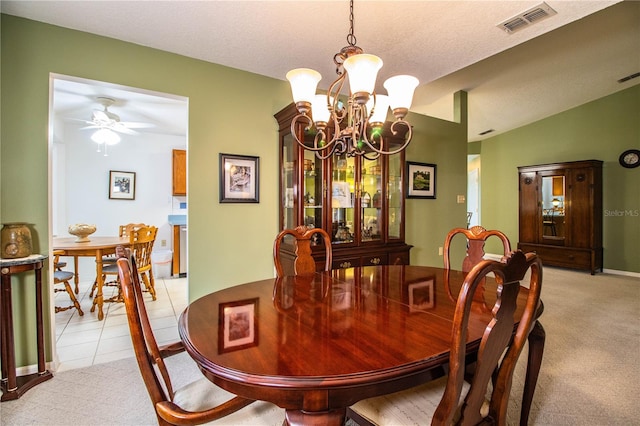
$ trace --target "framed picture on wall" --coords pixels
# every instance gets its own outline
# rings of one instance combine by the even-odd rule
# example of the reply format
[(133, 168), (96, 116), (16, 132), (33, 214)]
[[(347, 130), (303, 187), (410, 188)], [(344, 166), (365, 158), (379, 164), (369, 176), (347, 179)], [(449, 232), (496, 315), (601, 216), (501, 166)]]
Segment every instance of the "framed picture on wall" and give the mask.
[(434, 164), (412, 162), (406, 161), (407, 177), (406, 198), (417, 198), (436, 199), (436, 165)]
[(109, 184), (109, 199), (135, 200), (136, 172), (110, 171)]
[(220, 186), (219, 203), (259, 203), (259, 157), (251, 156), (226, 154), (220, 153)]

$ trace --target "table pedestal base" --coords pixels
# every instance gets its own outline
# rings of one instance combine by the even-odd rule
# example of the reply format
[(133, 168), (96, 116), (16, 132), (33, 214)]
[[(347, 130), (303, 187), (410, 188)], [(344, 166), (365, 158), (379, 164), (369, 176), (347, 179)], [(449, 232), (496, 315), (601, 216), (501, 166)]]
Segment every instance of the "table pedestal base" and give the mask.
[(16, 388), (12, 390), (7, 390), (7, 380), (2, 380), (0, 387), (3, 393), (0, 399), (3, 402), (18, 399), (26, 392), (33, 387), (43, 382), (53, 378), (53, 374), (47, 370), (42, 373), (34, 373), (22, 376), (16, 376)]
[(346, 414), (346, 409), (339, 409), (326, 412), (320, 412), (314, 413), (295, 410), (286, 410), (285, 419), (285, 424), (291, 426), (303, 425), (306, 426), (340, 426), (344, 425)]

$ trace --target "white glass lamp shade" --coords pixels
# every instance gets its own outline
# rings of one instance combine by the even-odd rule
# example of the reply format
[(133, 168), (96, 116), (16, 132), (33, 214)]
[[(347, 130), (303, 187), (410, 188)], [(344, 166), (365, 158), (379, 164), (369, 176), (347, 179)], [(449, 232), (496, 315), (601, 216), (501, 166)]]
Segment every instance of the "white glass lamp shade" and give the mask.
[(102, 128), (93, 133), (91, 139), (95, 142), (99, 144), (114, 145), (120, 142), (121, 139), (119, 135), (111, 130), (110, 129)]
[(305, 102), (309, 104), (313, 102), (316, 92), (317, 85), (321, 78), (320, 73), (311, 69), (305, 68), (299, 68), (289, 71), (286, 75), (287, 80), (290, 82), (294, 104), (295, 103)]
[[(389, 100), (388, 96), (384, 95), (376, 95), (375, 98), (376, 99), (375, 108), (372, 115), (369, 120), (370, 123), (383, 124), (386, 120), (387, 114), (389, 107)], [(367, 110), (370, 115), (371, 113), (371, 109), (374, 105), (374, 99), (372, 96), (367, 103)]]
[[(314, 122), (317, 123), (321, 122), (328, 123), (330, 118), (330, 112), (327, 105), (327, 95), (315, 95), (312, 104), (312, 114)], [(333, 97), (329, 97), (329, 101), (332, 105), (333, 101)]]
[(344, 62), (343, 65), (347, 72), (349, 79), (351, 94), (361, 93), (373, 93), (378, 72), (383, 65), (383, 61), (377, 56), (369, 54), (359, 54), (348, 57)]
[(415, 89), (419, 83), (418, 79), (412, 76), (406, 75), (400, 75), (389, 78), (383, 83), (389, 95), (389, 102), (391, 110), (402, 109), (409, 109), (411, 106)]

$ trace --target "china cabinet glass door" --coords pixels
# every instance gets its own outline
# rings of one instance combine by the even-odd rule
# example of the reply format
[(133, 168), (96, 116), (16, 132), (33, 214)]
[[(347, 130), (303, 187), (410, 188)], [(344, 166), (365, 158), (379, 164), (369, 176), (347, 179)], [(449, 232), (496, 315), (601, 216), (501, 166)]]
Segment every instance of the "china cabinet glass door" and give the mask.
[(322, 218), (323, 204), (324, 200), (323, 193), (323, 162), (315, 156), (314, 152), (310, 151), (303, 151), (303, 181), (302, 190), (304, 205), (304, 224), (307, 226), (321, 228), (323, 227)]
[(388, 210), (387, 209), (388, 240), (396, 240), (405, 238), (402, 234), (403, 224), (402, 222), (403, 218), (403, 182), (402, 178), (404, 161), (401, 154), (396, 154), (388, 157), (388, 173), (387, 188)]
[(331, 204), (332, 240), (333, 244), (338, 244), (353, 243), (355, 236), (355, 212), (356, 190), (356, 167), (354, 158), (343, 155), (333, 157), (332, 168), (331, 197)]
[(296, 225), (296, 199), (294, 190), (295, 188), (295, 175), (297, 168), (297, 163), (295, 155), (294, 142), (292, 135), (287, 133), (282, 139), (282, 148), (281, 152), (282, 158), (282, 165), (280, 182), (281, 186), (280, 190), (282, 207), (281, 212), (282, 216), (280, 219), (281, 229), (294, 228)]
[(382, 231), (381, 227), (383, 206), (382, 157), (375, 160), (369, 160), (363, 157), (361, 164), (360, 195), (361, 219), (361, 241), (364, 242), (381, 240)]

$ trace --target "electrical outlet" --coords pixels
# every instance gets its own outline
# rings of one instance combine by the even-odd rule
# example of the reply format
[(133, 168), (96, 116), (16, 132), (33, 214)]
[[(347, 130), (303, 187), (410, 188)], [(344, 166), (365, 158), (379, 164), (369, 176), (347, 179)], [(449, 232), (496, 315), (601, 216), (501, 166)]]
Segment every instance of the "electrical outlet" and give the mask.
[(443, 254), (443, 247), (439, 247), (438, 252), (439, 256), (442, 256)]
[(161, 247), (166, 247), (167, 243), (168, 242), (164, 239), (162, 240), (161, 241)]

